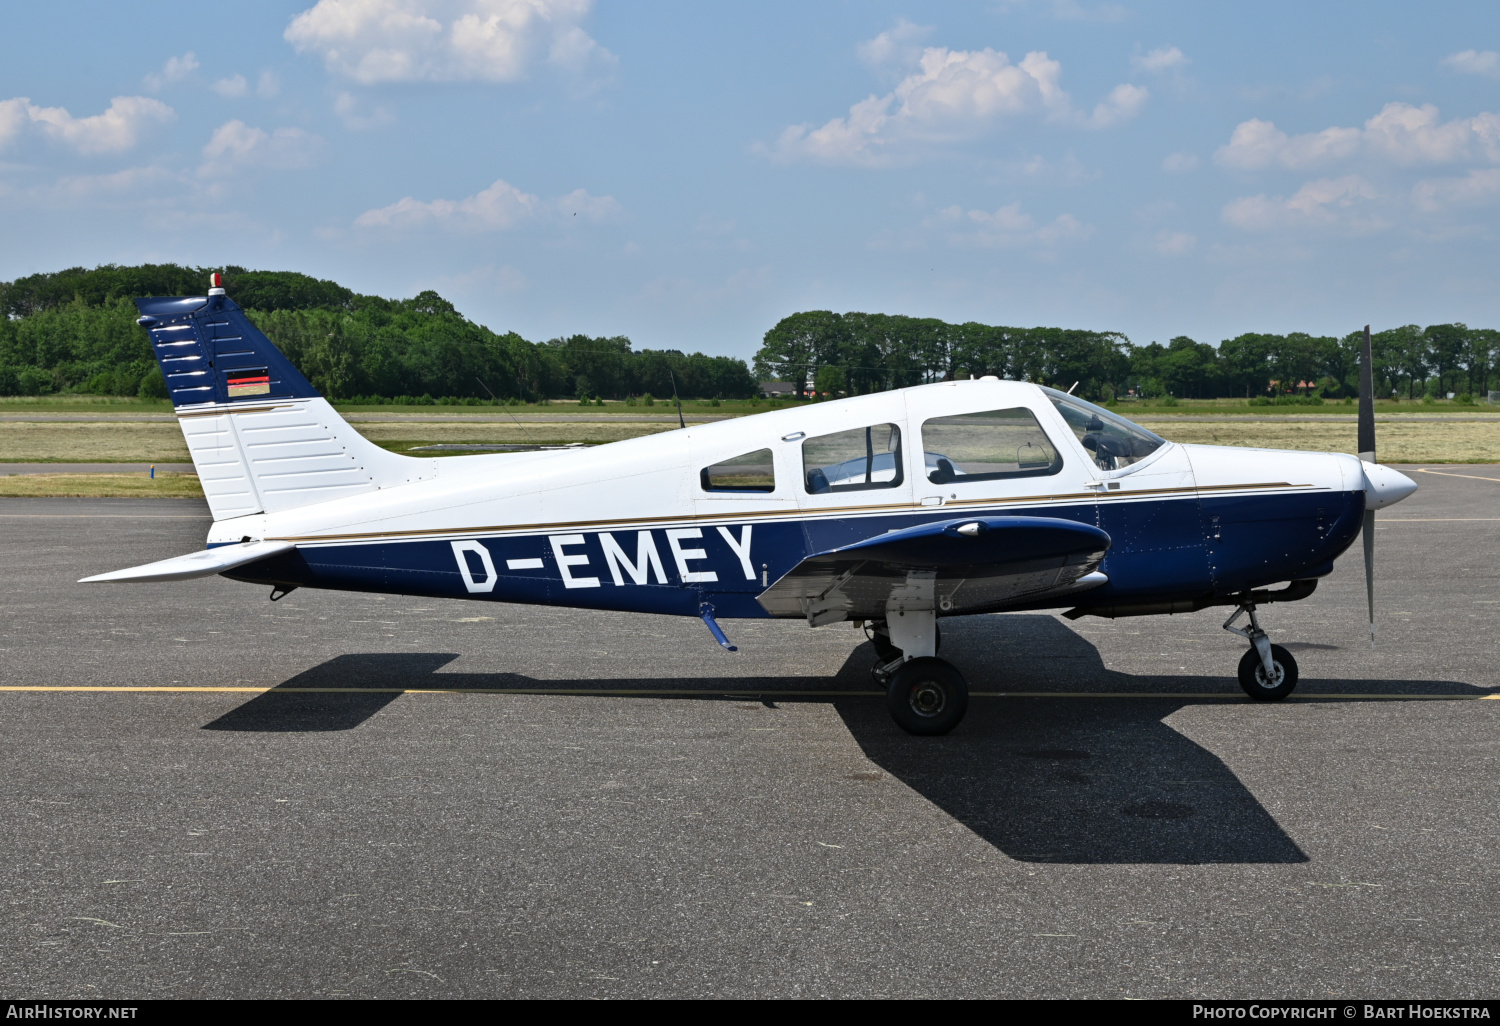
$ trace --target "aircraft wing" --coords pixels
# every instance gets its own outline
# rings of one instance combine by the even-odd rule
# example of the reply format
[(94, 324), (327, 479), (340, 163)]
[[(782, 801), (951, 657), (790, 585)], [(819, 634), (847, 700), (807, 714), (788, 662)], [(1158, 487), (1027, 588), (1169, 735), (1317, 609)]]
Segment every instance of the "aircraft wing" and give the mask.
[(211, 576), (294, 549), (294, 543), (275, 541), (257, 541), (247, 543), (224, 545), (182, 556), (81, 579), (78, 583), (137, 583), (185, 580)]
[(781, 617), (805, 616), (813, 627), (848, 619), (882, 619), (892, 598), (912, 609), (927, 608), (950, 614), (990, 611), (1074, 593), (1107, 583), (1107, 576), (1096, 571), (1112, 543), (1107, 533), (1096, 527), (1063, 519), (1030, 517), (979, 517), (937, 522), (885, 534), (807, 557), (756, 598), (769, 614)]

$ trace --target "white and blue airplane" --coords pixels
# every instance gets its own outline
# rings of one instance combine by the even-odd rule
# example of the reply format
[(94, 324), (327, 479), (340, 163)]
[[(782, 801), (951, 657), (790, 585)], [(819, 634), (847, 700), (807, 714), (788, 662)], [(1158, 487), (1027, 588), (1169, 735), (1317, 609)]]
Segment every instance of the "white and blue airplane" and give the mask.
[(1060, 607), (1068, 617), (1173, 614), (1219, 605), (1236, 608), (1224, 626), (1250, 643), (1237, 671), (1242, 688), (1255, 700), (1281, 700), (1297, 685), (1297, 663), (1260, 628), (1257, 605), (1306, 598), (1363, 530), (1373, 629), (1373, 512), (1416, 491), (1412, 480), (1375, 462), (1367, 343), (1358, 458), (1352, 455), (1175, 444), (1099, 407), (1054, 389), (991, 377), (949, 381), (787, 409), (582, 449), (420, 458), (385, 451), (358, 434), (227, 297), (217, 275), (206, 297), (137, 299), (214, 519), (204, 551), (85, 579), (87, 583), (169, 581), (217, 575), (272, 587), (272, 600), (301, 587), (698, 616), (722, 647), (735, 652), (719, 621), (770, 617), (803, 619), (811, 627), (861, 620), (878, 653), (873, 669), (896, 723), (913, 734), (942, 735), (958, 724), (967, 708), (968, 688), (958, 669), (938, 657), (940, 617)]

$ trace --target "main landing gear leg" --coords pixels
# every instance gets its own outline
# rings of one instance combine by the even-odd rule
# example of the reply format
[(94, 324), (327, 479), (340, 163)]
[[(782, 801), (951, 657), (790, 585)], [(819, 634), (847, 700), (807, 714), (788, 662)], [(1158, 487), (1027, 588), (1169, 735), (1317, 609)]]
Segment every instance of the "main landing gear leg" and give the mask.
[[(1258, 621), (1255, 604), (1247, 596), (1223, 625), (1224, 629), (1245, 638), (1251, 646), (1238, 665), (1238, 679), (1243, 690), (1253, 699), (1261, 701), (1278, 701), (1290, 694), (1298, 682), (1298, 667), (1290, 652), (1282, 646), (1272, 644)], [(1248, 614), (1250, 624), (1248, 629), (1233, 626), (1236, 620)]]
[(888, 709), (898, 725), (911, 734), (929, 736), (946, 734), (960, 722), (967, 710), (968, 688), (961, 674), (949, 663), (935, 656), (938, 640), (935, 609), (900, 609), (895, 599), (888, 605), (884, 636), (877, 625), (874, 639), (879, 657), (872, 674), (887, 687)]

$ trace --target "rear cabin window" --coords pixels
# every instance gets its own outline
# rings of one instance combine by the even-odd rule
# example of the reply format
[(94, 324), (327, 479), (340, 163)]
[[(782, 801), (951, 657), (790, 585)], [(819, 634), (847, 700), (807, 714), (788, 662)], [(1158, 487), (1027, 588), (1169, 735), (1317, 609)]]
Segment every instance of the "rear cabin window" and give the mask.
[(1062, 458), (1030, 410), (1023, 407), (971, 413), (927, 420), (922, 426), (925, 472), (931, 482), (938, 484), (1053, 475), (1063, 468)]
[(900, 430), (895, 424), (884, 423), (806, 439), (802, 445), (805, 487), (809, 494), (817, 494), (897, 487), (903, 482)]
[(773, 458), (771, 449), (762, 449), (716, 463), (699, 471), (702, 490), (708, 492), (771, 492), (775, 490)]

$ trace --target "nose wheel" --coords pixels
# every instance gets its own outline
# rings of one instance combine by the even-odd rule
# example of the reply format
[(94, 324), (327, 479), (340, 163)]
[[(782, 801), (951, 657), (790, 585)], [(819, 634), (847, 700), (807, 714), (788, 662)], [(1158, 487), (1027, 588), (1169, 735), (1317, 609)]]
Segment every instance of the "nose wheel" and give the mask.
[[(1279, 701), (1291, 694), (1298, 681), (1298, 667), (1290, 652), (1282, 646), (1272, 644), (1259, 623), (1254, 604), (1247, 598), (1223, 625), (1224, 629), (1241, 636), (1250, 643), (1250, 647), (1240, 660), (1237, 674), (1240, 685), (1250, 698), (1259, 701)], [(1247, 613), (1250, 621), (1249, 629), (1232, 626), (1236, 620)]]
[(1249, 649), (1241, 658), (1238, 668), (1238, 680), (1243, 690), (1253, 699), (1261, 701), (1275, 701), (1283, 699), (1292, 692), (1298, 681), (1298, 667), (1290, 652), (1280, 645), (1270, 645), (1272, 669), (1270, 675), (1266, 672), (1260, 653), (1254, 648)]

